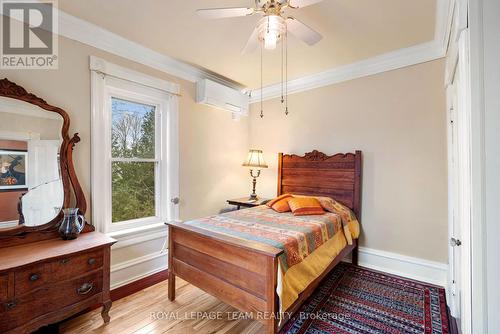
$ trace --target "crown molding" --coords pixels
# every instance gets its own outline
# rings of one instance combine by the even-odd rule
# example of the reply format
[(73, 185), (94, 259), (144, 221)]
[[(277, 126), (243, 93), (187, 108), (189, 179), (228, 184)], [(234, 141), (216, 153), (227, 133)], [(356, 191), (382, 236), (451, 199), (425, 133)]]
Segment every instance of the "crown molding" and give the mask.
[[(242, 90), (244, 86), (234, 81), (210, 71), (199, 67), (194, 66), (155, 51), (87, 21), (71, 15), (57, 8), (53, 8), (59, 20), (58, 35), (90, 46), (147, 66), (161, 71), (179, 78), (192, 82), (196, 82), (202, 79), (209, 79), (235, 89)], [(0, 7), (0, 14), (4, 13)]]
[[(444, 57), (444, 53), (440, 45), (433, 41), (394, 51), (354, 63), (334, 68), (321, 72), (288, 81), (288, 95), (293, 94), (338, 83), (355, 79), (380, 73), (405, 67), (437, 59)], [(267, 100), (281, 96), (281, 84), (273, 84), (263, 88), (263, 94), (262, 99)], [(255, 103), (260, 101), (261, 96), (259, 88), (251, 91), (250, 103)]]
[[(329, 69), (315, 74), (309, 75), (294, 79), (288, 81), (288, 95), (343, 82), (363, 77), (377, 74), (410, 66), (438, 59), (445, 57), (448, 46), (453, 12), (453, 6), (454, 0), (436, 0), (436, 21), (434, 35), (434, 39), (431, 41), (393, 51), (353, 63)], [(279, 97), (281, 96), (281, 83), (265, 86), (262, 91), (259, 89), (247, 90), (244, 92), (250, 95), (250, 103), (256, 103), (260, 102), (262, 93), (262, 100), (267, 100)]]
[(59, 35), (108, 52), (133, 61), (150, 67), (191, 82), (195, 82), (207, 78), (235, 89), (242, 89), (243, 87), (226, 78), (211, 72), (188, 64), (150, 49), (138, 43), (134, 42), (100, 27), (59, 10)]
[[(211, 71), (194, 66), (160, 53), (89, 22), (73, 16), (59, 9), (55, 9), (59, 16), (59, 35), (116, 55), (191, 82), (196, 82), (203, 79), (209, 79), (234, 89), (240, 90), (244, 93), (250, 95), (250, 104), (260, 101), (261, 89), (249, 89), (234, 81)], [(436, 0), (436, 20), (434, 40), (429, 42), (393, 51), (354, 63), (334, 68), (288, 81), (288, 93), (292, 94), (376, 74), (442, 58), (446, 55), (450, 34), (454, 0)], [(281, 96), (281, 83), (276, 83), (263, 88), (263, 101)]]

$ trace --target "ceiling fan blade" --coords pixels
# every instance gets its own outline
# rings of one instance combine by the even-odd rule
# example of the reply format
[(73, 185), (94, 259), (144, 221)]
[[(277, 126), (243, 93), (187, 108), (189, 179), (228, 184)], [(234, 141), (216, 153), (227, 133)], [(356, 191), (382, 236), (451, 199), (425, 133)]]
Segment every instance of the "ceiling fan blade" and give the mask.
[(291, 34), (300, 39), (309, 45), (314, 45), (322, 39), (322, 35), (300, 21), (292, 17), (288, 17), (286, 21), (287, 25), (287, 29)]
[(322, 0), (290, 0), (289, 3), (290, 7), (293, 8), (302, 8), (308, 6), (313, 5), (317, 3), (324, 1)]
[(244, 48), (241, 53), (243, 54), (247, 54), (252, 52), (257, 48), (259, 44), (258, 34), (258, 30), (259, 29), (255, 28), (252, 33), (247, 42), (245, 47)]
[(239, 8), (223, 8), (203, 9), (199, 9), (196, 11), (199, 16), (206, 19), (217, 19), (224, 18), (239, 17), (251, 15), (255, 12), (253, 8), (247, 8), (241, 7)]

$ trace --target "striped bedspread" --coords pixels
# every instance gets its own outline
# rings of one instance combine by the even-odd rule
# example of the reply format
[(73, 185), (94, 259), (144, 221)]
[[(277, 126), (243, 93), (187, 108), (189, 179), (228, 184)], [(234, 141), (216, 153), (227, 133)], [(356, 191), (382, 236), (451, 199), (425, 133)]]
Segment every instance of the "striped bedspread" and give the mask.
[(305, 216), (294, 216), (291, 212), (279, 213), (264, 205), (248, 209), (239, 210), (186, 222), (185, 224), (238, 238), (260, 242), (285, 250), (280, 257), (281, 268), (284, 273), (292, 267), (300, 263), (314, 251), (324, 244), (338, 233), (343, 231), (341, 217), (337, 214), (328, 212), (323, 215)]

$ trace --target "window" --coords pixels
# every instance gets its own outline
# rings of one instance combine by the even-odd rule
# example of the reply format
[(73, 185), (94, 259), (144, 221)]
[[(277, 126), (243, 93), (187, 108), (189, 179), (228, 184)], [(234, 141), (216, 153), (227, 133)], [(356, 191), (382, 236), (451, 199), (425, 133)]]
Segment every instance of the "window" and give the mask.
[(178, 219), (178, 209), (174, 200), (178, 195), (177, 105), (177, 93), (171, 91), (172, 84), (131, 71), (120, 68), (118, 75), (114, 70), (113, 75), (92, 71), (92, 159), (92, 201), (94, 225), (104, 232), (115, 232), (125, 230), (147, 228), (157, 225), (161, 225), (166, 221)]
[(159, 162), (156, 141), (157, 133), (160, 129), (156, 127), (157, 123), (156, 106), (111, 97), (112, 128), (111, 149), (112, 163), (111, 167), (112, 173), (112, 223), (159, 216), (156, 204), (158, 180), (157, 181)]

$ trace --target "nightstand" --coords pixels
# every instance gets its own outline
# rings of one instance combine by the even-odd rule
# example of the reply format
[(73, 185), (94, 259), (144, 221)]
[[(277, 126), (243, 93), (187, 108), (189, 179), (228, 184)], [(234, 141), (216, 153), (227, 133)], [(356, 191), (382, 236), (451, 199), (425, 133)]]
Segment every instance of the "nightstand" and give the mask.
[(238, 211), (239, 210), (243, 207), (245, 208), (249, 208), (265, 204), (269, 201), (269, 199), (263, 198), (259, 198), (256, 200), (250, 200), (247, 196), (242, 198), (231, 199), (227, 200), (228, 204), (237, 206)]

